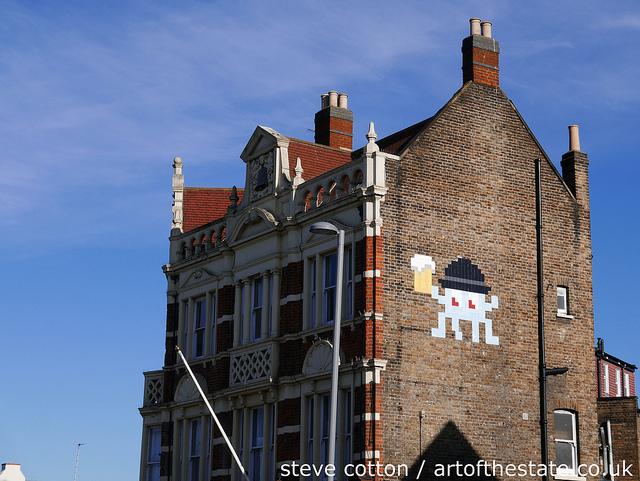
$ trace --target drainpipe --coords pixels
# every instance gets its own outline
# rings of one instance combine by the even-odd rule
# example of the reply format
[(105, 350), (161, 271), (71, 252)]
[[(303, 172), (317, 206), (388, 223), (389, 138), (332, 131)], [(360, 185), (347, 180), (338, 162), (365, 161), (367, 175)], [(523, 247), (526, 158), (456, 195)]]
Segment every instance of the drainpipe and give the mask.
[[(538, 319), (538, 339), (539, 361), (540, 406), (541, 448), (541, 464), (548, 467), (548, 437), (547, 433), (548, 429), (546, 393), (547, 387), (546, 379), (547, 373), (545, 355), (544, 322), (544, 297), (543, 274), (542, 228), (541, 189), (541, 158), (536, 158), (535, 163), (536, 210), (536, 239), (537, 261), (537, 297)], [(541, 481), (548, 481), (548, 474), (546, 469)]]

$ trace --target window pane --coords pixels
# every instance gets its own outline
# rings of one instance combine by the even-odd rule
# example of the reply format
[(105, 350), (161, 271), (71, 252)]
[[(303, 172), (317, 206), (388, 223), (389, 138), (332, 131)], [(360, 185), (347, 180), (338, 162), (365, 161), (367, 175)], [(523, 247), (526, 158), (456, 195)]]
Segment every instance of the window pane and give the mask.
[(335, 286), (336, 282), (337, 270), (337, 257), (336, 253), (326, 257), (325, 260), (325, 282), (324, 286), (327, 287)]
[(252, 410), (251, 417), (251, 425), (250, 472), (250, 477), (251, 481), (258, 481), (261, 479), (263, 447), (263, 430), (264, 412), (263, 408), (256, 408)]
[(252, 447), (261, 447), (263, 444), (263, 426), (264, 412), (262, 408), (255, 408), (252, 413), (252, 436), (251, 441)]
[(161, 432), (160, 428), (152, 428), (149, 430), (148, 449), (148, 462), (153, 463), (160, 461), (161, 443)]
[(561, 472), (560, 466), (565, 465), (567, 470), (574, 471), (573, 453), (574, 448), (571, 443), (560, 442), (556, 442), (556, 464)]
[(567, 302), (566, 304), (567, 291), (565, 287), (558, 286), (557, 289), (557, 306), (558, 312), (562, 313), (566, 313), (567, 311)]
[(196, 301), (195, 325), (196, 329), (204, 328), (205, 326), (206, 301), (204, 298)]
[(311, 328), (315, 327), (316, 301), (316, 263), (315, 258), (309, 262), (310, 270), (310, 277), (311, 291), (309, 311), (310, 326)]
[(345, 308), (345, 318), (350, 320), (353, 316), (353, 307), (352, 292), (353, 288), (352, 267), (352, 250), (349, 246), (345, 251), (345, 263), (344, 268), (346, 273), (346, 277)]
[(322, 320), (324, 324), (329, 323), (334, 321), (335, 309), (336, 284), (337, 272), (337, 254), (324, 257), (324, 281), (323, 304), (323, 313)]
[(216, 315), (217, 317), (216, 310), (216, 298), (214, 294), (211, 298), (211, 336), (210, 343), (211, 341), (210, 350), (210, 354), (213, 355), (216, 353)]
[(573, 428), (573, 415), (569, 413), (556, 412), (554, 413), (555, 429), (555, 438), (558, 440), (565, 440), (574, 441)]
[(201, 427), (201, 420), (194, 420), (191, 424), (191, 443), (190, 454), (193, 456), (200, 456)]
[(251, 317), (251, 340), (253, 341), (261, 339), (262, 321), (262, 298), (263, 286), (261, 278), (256, 278), (253, 284), (252, 306)]
[(199, 481), (200, 455), (201, 427), (201, 419), (191, 421), (190, 445), (189, 472), (188, 477), (189, 481)]

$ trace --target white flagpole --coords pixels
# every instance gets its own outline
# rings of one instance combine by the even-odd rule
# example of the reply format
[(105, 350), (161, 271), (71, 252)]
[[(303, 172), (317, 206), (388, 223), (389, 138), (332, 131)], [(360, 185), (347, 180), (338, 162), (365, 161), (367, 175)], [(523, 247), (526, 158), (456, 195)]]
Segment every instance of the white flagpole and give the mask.
[(79, 454), (80, 446), (84, 444), (85, 443), (79, 443), (77, 446), (77, 455), (75, 468), (74, 477), (74, 481), (76, 481), (77, 471), (78, 466)]
[(190, 367), (182, 352), (178, 346), (175, 347), (200, 394), (211, 414), (225, 441), (242, 473), (247, 481), (249, 481), (248, 472), (243, 466), (238, 456), (217, 417)]

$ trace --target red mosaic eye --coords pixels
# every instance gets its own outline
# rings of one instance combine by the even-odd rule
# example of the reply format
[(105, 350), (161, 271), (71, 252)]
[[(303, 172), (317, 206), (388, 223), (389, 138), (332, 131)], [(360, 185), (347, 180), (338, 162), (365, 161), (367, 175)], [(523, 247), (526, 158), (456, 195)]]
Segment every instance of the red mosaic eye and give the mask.
[(452, 298), (452, 305), (455, 306), (459, 306), (459, 304), (460, 303), (456, 302), (455, 298)]
[(472, 300), (469, 300), (469, 308), (474, 309), (477, 307), (472, 303)]

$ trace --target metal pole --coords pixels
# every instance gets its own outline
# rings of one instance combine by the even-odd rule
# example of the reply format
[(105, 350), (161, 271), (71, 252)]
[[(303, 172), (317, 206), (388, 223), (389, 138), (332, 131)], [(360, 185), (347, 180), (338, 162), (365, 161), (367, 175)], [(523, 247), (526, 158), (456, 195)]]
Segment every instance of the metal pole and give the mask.
[(226, 434), (210, 404), (184, 356), (182, 352), (178, 346), (176, 346), (176, 351), (177, 351), (199, 392), (214, 420), (234, 458), (246, 480), (249, 481), (248, 472), (243, 466), (238, 456)]
[(84, 444), (85, 443), (79, 443), (77, 446), (77, 454), (75, 468), (74, 477), (74, 481), (76, 481), (77, 471), (79, 458), (79, 454), (80, 446)]
[[(337, 272), (335, 311), (333, 337), (333, 350), (331, 380), (330, 416), (328, 449), (329, 449), (327, 465), (335, 466), (335, 446), (337, 426), (338, 383), (339, 371), (339, 357), (340, 345), (342, 298), (343, 270), (344, 248), (344, 230), (338, 230)], [(329, 475), (327, 481), (333, 481), (335, 476)]]
[(545, 354), (544, 321), (544, 297), (543, 264), (542, 223), (541, 190), (541, 158), (536, 158), (535, 163), (536, 207), (536, 239), (537, 261), (537, 291), (539, 366), (540, 402), (541, 450), (541, 463), (546, 467), (543, 477), (543, 481), (548, 481), (548, 475), (547, 471), (549, 466), (548, 457), (548, 436), (547, 432), (548, 428), (546, 391), (547, 385), (547, 374)]

